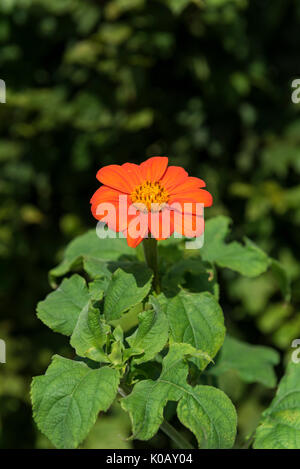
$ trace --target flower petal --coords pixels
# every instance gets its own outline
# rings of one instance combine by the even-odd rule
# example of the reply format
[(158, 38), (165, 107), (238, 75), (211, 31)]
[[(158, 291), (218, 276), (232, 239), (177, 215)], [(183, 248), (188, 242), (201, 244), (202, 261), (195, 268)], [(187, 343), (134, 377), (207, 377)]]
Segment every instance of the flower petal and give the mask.
[(202, 179), (194, 177), (187, 177), (183, 182), (179, 184), (170, 191), (169, 190), (170, 195), (172, 195), (193, 191), (199, 189), (206, 186), (205, 182)]
[(174, 231), (187, 237), (198, 237), (202, 235), (204, 231), (204, 218), (200, 216), (196, 216), (191, 214), (185, 213), (182, 217), (180, 213), (174, 212)]
[(185, 213), (192, 214), (198, 216), (203, 216), (204, 212), (203, 207), (205, 206), (201, 203), (189, 201), (185, 200), (180, 202), (178, 201), (174, 202), (168, 206), (171, 211), (180, 213), (184, 214)]
[(127, 228), (128, 224), (132, 218), (132, 216), (128, 215), (128, 208), (130, 203), (129, 196), (126, 201), (124, 194), (120, 201), (110, 200), (102, 201), (99, 203), (94, 203), (91, 207), (93, 215), (97, 220), (102, 221), (106, 223), (109, 229), (118, 232), (123, 231)]
[(174, 231), (173, 216), (173, 212), (167, 208), (159, 212), (153, 213), (149, 212), (148, 217), (149, 229), (153, 237), (158, 240), (164, 240), (168, 238), (172, 235)]
[(128, 177), (134, 186), (135, 187), (142, 184), (144, 180), (140, 166), (136, 164), (130, 163), (126, 163), (122, 165), (122, 168), (126, 169), (128, 176)]
[(197, 189), (199, 190), (195, 190), (174, 195), (171, 196), (168, 202), (170, 206), (171, 205), (176, 202), (180, 203), (183, 207), (184, 202), (191, 202), (200, 203), (207, 207), (211, 206), (213, 202), (213, 199), (211, 195), (208, 191), (201, 189)]
[(138, 212), (138, 215), (133, 217), (128, 224), (127, 230), (122, 231), (127, 238), (127, 245), (134, 248), (137, 247), (144, 238), (148, 236), (149, 227), (148, 226), (148, 215)]
[(129, 247), (135, 248), (143, 241), (144, 237), (132, 238), (127, 234), (127, 243)]
[(166, 157), (151, 157), (140, 165), (141, 172), (143, 177), (144, 181), (149, 181), (153, 182), (158, 181), (162, 178), (166, 170), (168, 163), (168, 158)]
[(176, 166), (169, 166), (160, 181), (162, 185), (169, 193), (175, 188), (179, 185), (184, 183), (188, 178), (188, 174), (183, 168)]
[(109, 187), (105, 186), (101, 186), (93, 195), (89, 202), (92, 204), (97, 204), (97, 205), (102, 202), (110, 201), (111, 200), (117, 202), (119, 199), (119, 197), (122, 193)]
[(131, 179), (127, 169), (122, 166), (118, 165), (110, 165), (104, 167), (99, 170), (96, 176), (99, 181), (105, 185), (117, 190), (121, 191), (121, 192), (130, 194), (134, 190), (135, 186)]

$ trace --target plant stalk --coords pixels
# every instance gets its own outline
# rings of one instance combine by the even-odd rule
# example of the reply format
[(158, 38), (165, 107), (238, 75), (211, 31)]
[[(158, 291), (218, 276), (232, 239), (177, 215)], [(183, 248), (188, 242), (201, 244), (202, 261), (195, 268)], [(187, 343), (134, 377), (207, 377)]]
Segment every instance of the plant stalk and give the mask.
[[(178, 448), (179, 449), (194, 449), (194, 447), (176, 430), (170, 423), (165, 420), (164, 420), (160, 427), (160, 430), (164, 432), (175, 444)], [(118, 389), (119, 394), (124, 398), (128, 396), (120, 386)]]
[(154, 289), (158, 295), (160, 293), (160, 289), (158, 271), (158, 259), (157, 244), (157, 240), (154, 238), (149, 237), (144, 239), (143, 242), (145, 261), (147, 265), (153, 272), (154, 273), (153, 284)]
[(179, 449), (194, 449), (192, 445), (167, 421), (165, 419), (164, 421), (160, 427), (160, 428), (175, 444), (178, 448)]

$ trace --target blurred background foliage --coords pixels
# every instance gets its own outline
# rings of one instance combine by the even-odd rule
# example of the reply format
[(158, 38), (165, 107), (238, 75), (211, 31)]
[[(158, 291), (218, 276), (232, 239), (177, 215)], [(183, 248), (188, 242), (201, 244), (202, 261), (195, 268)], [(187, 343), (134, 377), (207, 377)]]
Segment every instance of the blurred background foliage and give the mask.
[[(268, 273), (256, 279), (246, 279), (226, 270), (221, 277), (221, 301), (229, 330), (251, 343), (271, 345), (284, 353), (290, 350), (292, 340), (300, 337), (300, 272), (299, 249), (300, 209), (300, 106), (291, 102), (291, 81), (299, 75), (299, 40), (300, 4), (295, 0), (84, 0), (0, 0), (0, 77), (6, 81), (8, 102), (0, 105), (0, 308), (0, 338), (7, 340), (7, 363), (0, 366), (0, 448), (40, 448), (51, 447), (49, 442), (37, 431), (32, 421), (28, 390), (31, 376), (43, 373), (53, 353), (68, 355), (72, 353), (65, 338), (48, 330), (35, 316), (35, 306), (49, 291), (47, 271), (59, 261), (64, 245), (75, 236), (96, 225), (89, 210), (89, 199), (98, 186), (94, 175), (101, 166), (113, 163), (140, 162), (151, 155), (167, 155), (172, 163), (184, 166), (191, 173), (205, 179), (208, 189), (214, 196), (214, 206), (206, 211), (206, 218), (222, 213), (233, 218), (233, 236), (240, 239), (246, 235), (285, 265), (292, 280), (292, 302), (283, 302), (273, 277)], [(117, 404), (109, 414), (101, 418), (85, 444), (89, 448), (165, 447), (169, 443), (161, 433), (146, 444), (125, 440), (130, 433), (129, 421)], [(248, 387), (229, 375), (222, 385), (237, 404), (240, 418), (240, 438), (251, 432), (271, 395), (258, 385)]]

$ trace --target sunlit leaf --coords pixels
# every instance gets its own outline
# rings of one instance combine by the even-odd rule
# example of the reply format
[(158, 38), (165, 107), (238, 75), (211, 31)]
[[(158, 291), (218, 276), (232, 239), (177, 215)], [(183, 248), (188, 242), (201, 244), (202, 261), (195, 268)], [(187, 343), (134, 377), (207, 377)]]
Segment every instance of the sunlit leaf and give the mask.
[(250, 277), (254, 277), (259, 275), (267, 270), (269, 266), (269, 259), (267, 255), (253, 243), (248, 240), (245, 241), (245, 246), (235, 241), (230, 243), (225, 243), (225, 238), (229, 231), (230, 218), (219, 216), (207, 221), (205, 228), (205, 238), (204, 245), (201, 250), (201, 255), (204, 260), (214, 263), (221, 267), (226, 267), (236, 271), (243, 275)]
[(121, 269), (119, 269), (113, 274), (110, 282), (107, 288), (104, 304), (104, 313), (107, 320), (114, 320), (120, 318), (123, 313), (139, 303), (146, 297), (150, 290), (152, 282), (152, 274), (150, 270), (145, 268), (142, 276), (135, 276), (134, 274), (125, 272)]
[(145, 362), (153, 359), (158, 352), (160, 352), (166, 343), (168, 338), (168, 322), (165, 314), (162, 308), (156, 299), (153, 297), (149, 299), (154, 309), (144, 311), (139, 314), (139, 326), (134, 333), (134, 334), (127, 338), (128, 343), (133, 350), (138, 349), (143, 350), (142, 356), (134, 359), (136, 364)]
[(217, 376), (219, 376), (228, 371), (234, 371), (239, 375), (242, 380), (249, 383), (258, 382), (268, 387), (274, 387), (277, 381), (274, 366), (278, 364), (280, 358), (278, 353), (274, 350), (268, 347), (247, 344), (227, 335), (225, 339), (224, 344), (221, 350), (215, 366), (212, 366), (208, 373)]
[(202, 371), (216, 354), (222, 345), (225, 337), (224, 317), (220, 306), (212, 294), (207, 292), (199, 293), (191, 293), (183, 291), (176, 296), (167, 301), (166, 312), (170, 327), (171, 336), (174, 341), (180, 343), (187, 343), (193, 346), (196, 350), (201, 351), (203, 355), (193, 360)]
[(68, 279), (64, 279), (60, 286), (53, 292), (48, 295), (45, 300), (38, 303), (37, 310), (38, 317), (49, 327), (55, 331), (67, 335), (71, 335), (79, 318), (80, 313), (87, 305), (90, 299), (89, 293), (84, 279), (76, 274)]
[(66, 359), (56, 355), (44, 376), (34, 378), (31, 390), (34, 418), (39, 428), (54, 444), (58, 448), (75, 448), (87, 435), (90, 429), (95, 422), (99, 412), (108, 410), (116, 395), (119, 380), (119, 376), (117, 371), (107, 367), (96, 369), (90, 369), (86, 364)]
[(103, 346), (106, 342), (108, 333), (110, 332), (110, 328), (100, 317), (100, 313), (98, 309), (92, 307), (92, 306), (89, 302), (80, 313), (70, 341), (71, 345), (75, 348), (77, 355), (101, 362), (110, 362), (103, 351)]
[(115, 238), (115, 232), (112, 237), (108, 237), (104, 239), (100, 239), (97, 235), (95, 230), (91, 230), (86, 233), (74, 239), (67, 247), (62, 261), (59, 265), (50, 271), (50, 278), (54, 281), (56, 277), (64, 275), (77, 265), (83, 262), (84, 260), (94, 273), (96, 268), (95, 264), (99, 263), (99, 271), (101, 274), (100, 265), (101, 269), (105, 268), (105, 261), (111, 261), (119, 259), (123, 255), (128, 255), (135, 256), (135, 250), (127, 246), (126, 239), (121, 239)]
[(256, 449), (300, 449), (300, 368), (299, 364), (290, 363), (287, 369), (286, 375), (282, 379), (279, 385), (276, 395), (268, 409), (263, 414), (261, 422), (256, 432), (254, 447)]
[(227, 396), (221, 391), (209, 386), (198, 386), (194, 388), (187, 383), (188, 366), (185, 358), (197, 352), (193, 347), (187, 344), (173, 344), (170, 348), (168, 355), (164, 358), (162, 372), (157, 381), (149, 380), (141, 381), (134, 386), (132, 393), (121, 401), (122, 407), (130, 413), (133, 426), (133, 438), (144, 440), (151, 438), (158, 430), (163, 421), (163, 411), (167, 401), (180, 401), (177, 408), (178, 416), (182, 423), (192, 430), (197, 438), (200, 447), (207, 448), (227, 448), (233, 446), (236, 430), (236, 413), (233, 405)]

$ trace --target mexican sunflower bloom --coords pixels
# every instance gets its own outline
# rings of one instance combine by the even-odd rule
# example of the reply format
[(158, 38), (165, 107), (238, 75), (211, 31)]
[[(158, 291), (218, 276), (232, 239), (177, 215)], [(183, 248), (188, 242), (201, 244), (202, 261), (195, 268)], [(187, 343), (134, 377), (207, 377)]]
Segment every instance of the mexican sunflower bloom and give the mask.
[(145, 238), (151, 237), (160, 240), (170, 237), (174, 232), (187, 237), (199, 237), (203, 232), (204, 228), (203, 207), (208, 207), (212, 205), (212, 195), (204, 189), (205, 181), (195, 177), (190, 177), (182, 167), (174, 166), (168, 166), (168, 157), (151, 157), (139, 165), (131, 163), (126, 163), (122, 165), (111, 165), (101, 168), (97, 174), (97, 179), (103, 184), (95, 193), (91, 199), (91, 208), (93, 216), (97, 219), (107, 224), (108, 228), (116, 232), (122, 232), (126, 237), (129, 246), (135, 247)]

